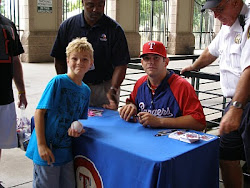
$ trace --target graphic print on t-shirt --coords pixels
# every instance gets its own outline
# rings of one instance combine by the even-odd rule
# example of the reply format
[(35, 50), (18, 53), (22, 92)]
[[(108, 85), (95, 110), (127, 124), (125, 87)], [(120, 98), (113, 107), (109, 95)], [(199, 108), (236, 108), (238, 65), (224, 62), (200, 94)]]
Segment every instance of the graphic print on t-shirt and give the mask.
[(0, 25), (0, 36), (3, 36), (1, 37), (0, 38), (0, 63), (11, 63), (11, 48), (12, 44), (15, 39), (14, 33), (12, 28), (10, 26), (4, 25)]
[(71, 137), (68, 136), (68, 130), (72, 122), (80, 117), (83, 111), (84, 105), (79, 105), (79, 103), (82, 104), (85, 99), (83, 95), (79, 95), (75, 90), (72, 90), (67, 88), (63, 88), (61, 91), (61, 96), (60, 103), (63, 105), (58, 106), (58, 113), (57, 117), (59, 118), (59, 122), (55, 135), (53, 142), (53, 146), (57, 148), (64, 148), (71, 147)]

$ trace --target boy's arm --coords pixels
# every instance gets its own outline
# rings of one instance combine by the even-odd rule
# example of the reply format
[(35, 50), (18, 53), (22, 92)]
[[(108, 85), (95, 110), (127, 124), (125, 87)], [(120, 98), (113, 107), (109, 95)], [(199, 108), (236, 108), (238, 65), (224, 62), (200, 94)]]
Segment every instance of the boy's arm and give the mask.
[(35, 118), (34, 116), (35, 121), (35, 125), (37, 140), (38, 149), (40, 157), (44, 160), (48, 162), (48, 165), (55, 162), (55, 159), (53, 154), (51, 150), (48, 148), (45, 137), (45, 121), (44, 117), (47, 110), (45, 109), (37, 109), (35, 112)]

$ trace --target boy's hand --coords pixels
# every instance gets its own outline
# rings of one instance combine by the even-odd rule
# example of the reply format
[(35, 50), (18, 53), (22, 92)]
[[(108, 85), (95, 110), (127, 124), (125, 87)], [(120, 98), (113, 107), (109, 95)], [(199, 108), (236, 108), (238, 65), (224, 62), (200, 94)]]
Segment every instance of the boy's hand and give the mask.
[(40, 157), (44, 160), (47, 161), (48, 165), (50, 165), (55, 162), (55, 160), (54, 156), (52, 152), (48, 147), (47, 145), (38, 145), (38, 149)]
[(83, 128), (81, 132), (78, 133), (78, 131), (74, 129), (70, 128), (68, 130), (68, 135), (72, 137), (78, 137), (82, 134), (86, 132), (84, 128)]

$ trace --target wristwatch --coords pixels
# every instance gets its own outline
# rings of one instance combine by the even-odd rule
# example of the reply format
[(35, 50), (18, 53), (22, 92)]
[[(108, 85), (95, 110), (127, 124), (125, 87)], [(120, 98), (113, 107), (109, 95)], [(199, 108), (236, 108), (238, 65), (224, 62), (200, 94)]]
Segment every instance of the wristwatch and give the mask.
[(238, 109), (243, 109), (243, 104), (241, 102), (235, 101), (231, 104), (231, 105)]

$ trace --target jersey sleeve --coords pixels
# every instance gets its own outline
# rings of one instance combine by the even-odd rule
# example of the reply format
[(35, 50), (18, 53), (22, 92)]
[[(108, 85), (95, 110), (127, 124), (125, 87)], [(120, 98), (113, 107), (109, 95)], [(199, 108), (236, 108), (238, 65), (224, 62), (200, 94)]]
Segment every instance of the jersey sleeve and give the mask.
[(199, 100), (191, 84), (189, 83), (184, 79), (180, 77), (178, 78), (179, 79), (175, 78), (178, 83), (179, 88), (174, 88), (172, 87), (177, 85), (176, 84), (172, 84), (171, 87), (171, 89), (177, 101), (182, 112), (182, 114), (183, 116), (190, 115), (195, 119), (201, 123), (205, 125), (206, 125), (205, 115), (204, 114), (203, 109)]
[(24, 51), (24, 50), (21, 43), (20, 38), (17, 32), (15, 25), (13, 23), (13, 29), (15, 37), (15, 42), (13, 43), (15, 43), (14, 47), (15, 47), (14, 49), (13, 56), (17, 56), (25, 52)]
[(142, 77), (136, 82), (132, 92), (131, 91), (130, 97), (126, 99), (126, 103), (132, 102), (132, 103), (136, 105), (136, 102), (135, 102), (137, 95), (138, 89), (142, 84), (143, 83), (147, 80), (147, 75), (146, 75)]

